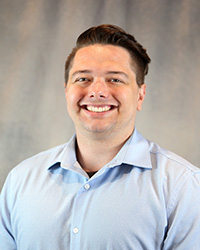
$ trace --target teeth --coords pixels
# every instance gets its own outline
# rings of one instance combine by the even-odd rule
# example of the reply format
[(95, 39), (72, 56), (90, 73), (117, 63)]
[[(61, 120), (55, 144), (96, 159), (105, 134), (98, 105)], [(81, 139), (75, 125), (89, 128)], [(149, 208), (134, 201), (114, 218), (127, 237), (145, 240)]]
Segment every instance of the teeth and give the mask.
[(112, 108), (109, 106), (99, 107), (87, 106), (87, 108), (89, 111), (96, 112), (103, 112), (108, 111)]

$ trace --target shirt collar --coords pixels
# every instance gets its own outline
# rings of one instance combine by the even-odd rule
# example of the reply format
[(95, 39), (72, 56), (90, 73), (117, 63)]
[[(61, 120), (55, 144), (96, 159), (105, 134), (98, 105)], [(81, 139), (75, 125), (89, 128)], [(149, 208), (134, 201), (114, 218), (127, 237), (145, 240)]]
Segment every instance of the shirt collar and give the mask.
[[(138, 167), (150, 169), (152, 168), (151, 158), (149, 142), (135, 129), (133, 134), (132, 135), (122, 148), (119, 153), (119, 157), (121, 162), (127, 164), (132, 165)], [(120, 155), (120, 154), (122, 150), (122, 155)]]
[[(117, 165), (125, 164), (132, 165), (138, 167), (150, 169), (152, 168), (151, 161), (149, 142), (135, 129), (132, 135), (131, 136), (118, 153), (111, 162), (107, 164), (107, 167), (113, 167)], [(48, 170), (50, 168), (57, 163), (60, 163), (61, 167), (65, 168), (66, 169), (76, 170), (78, 172), (84, 172), (77, 161), (76, 156), (75, 149), (76, 139), (76, 135), (74, 135), (66, 145), (51, 165), (52, 166), (48, 166)]]

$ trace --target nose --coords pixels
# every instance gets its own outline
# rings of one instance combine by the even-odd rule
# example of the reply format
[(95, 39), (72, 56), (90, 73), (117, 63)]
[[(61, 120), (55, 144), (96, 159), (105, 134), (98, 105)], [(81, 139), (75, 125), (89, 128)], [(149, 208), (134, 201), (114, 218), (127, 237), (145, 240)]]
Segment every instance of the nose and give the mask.
[(107, 85), (106, 82), (100, 79), (95, 80), (90, 86), (89, 91), (88, 93), (89, 97), (90, 98), (96, 99), (95, 98), (98, 100), (99, 99), (103, 99), (107, 98), (109, 94), (109, 90)]

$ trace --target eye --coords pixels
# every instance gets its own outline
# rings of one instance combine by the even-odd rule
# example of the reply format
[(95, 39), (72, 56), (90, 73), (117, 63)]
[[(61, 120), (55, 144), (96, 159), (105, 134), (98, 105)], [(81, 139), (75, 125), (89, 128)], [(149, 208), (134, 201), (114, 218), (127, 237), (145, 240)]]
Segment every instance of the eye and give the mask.
[(113, 82), (122, 82), (118, 79), (114, 78), (109, 81)]
[(89, 79), (85, 77), (80, 77), (76, 79), (75, 82), (84, 82), (89, 81)]
[(118, 78), (117, 78), (112, 78), (107, 81), (114, 84), (119, 84), (124, 82), (120, 79)]

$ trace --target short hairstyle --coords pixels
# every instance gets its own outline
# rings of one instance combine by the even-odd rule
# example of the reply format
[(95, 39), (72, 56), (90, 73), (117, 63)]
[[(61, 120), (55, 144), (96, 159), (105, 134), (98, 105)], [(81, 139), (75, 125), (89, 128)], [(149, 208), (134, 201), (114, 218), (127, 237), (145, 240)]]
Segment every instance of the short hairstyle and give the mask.
[(131, 57), (132, 63), (133, 68), (136, 75), (136, 81), (139, 87), (144, 83), (144, 79), (148, 72), (148, 65), (151, 61), (151, 60), (147, 53), (145, 48), (140, 44), (136, 41), (135, 37), (130, 34), (126, 33), (123, 29), (117, 26), (108, 24), (105, 24), (93, 27), (92, 27), (83, 32), (77, 39), (76, 44), (72, 51), (68, 57), (65, 64), (65, 84), (67, 84), (69, 75), (70, 68), (72, 67), (73, 60), (75, 56), (77, 51), (82, 48), (85, 47), (96, 44), (107, 45), (113, 45), (122, 47), (126, 49), (129, 53)]

